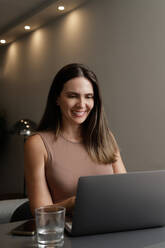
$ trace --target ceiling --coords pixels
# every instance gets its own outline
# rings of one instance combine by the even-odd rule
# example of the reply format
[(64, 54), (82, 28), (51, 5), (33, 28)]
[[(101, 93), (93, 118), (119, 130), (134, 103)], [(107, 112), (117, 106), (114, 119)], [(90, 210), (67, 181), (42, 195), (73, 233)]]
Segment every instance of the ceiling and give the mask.
[[(61, 15), (66, 13), (76, 8), (88, 0), (0, 0), (0, 39), (6, 39), (6, 45), (24, 35), (27, 31), (23, 30), (25, 25), (31, 25), (31, 32), (38, 28)], [(62, 12), (58, 11), (57, 8), (60, 5), (64, 5), (66, 9)]]

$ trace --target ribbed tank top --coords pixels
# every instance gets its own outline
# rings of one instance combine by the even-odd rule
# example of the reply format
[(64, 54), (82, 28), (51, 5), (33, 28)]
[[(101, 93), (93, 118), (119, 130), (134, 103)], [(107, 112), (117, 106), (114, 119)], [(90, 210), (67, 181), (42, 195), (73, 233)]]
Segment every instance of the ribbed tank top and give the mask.
[(52, 132), (39, 132), (40, 137), (41, 137), (46, 149), (48, 157), (47, 162), (45, 166), (45, 173), (48, 186), (54, 203), (65, 200), (67, 198), (72, 196), (76, 194), (77, 183), (80, 176), (100, 175), (105, 174), (113, 174), (112, 165), (104, 165), (98, 164), (92, 161), (82, 143), (74, 143), (65, 139), (60, 135), (57, 140)]

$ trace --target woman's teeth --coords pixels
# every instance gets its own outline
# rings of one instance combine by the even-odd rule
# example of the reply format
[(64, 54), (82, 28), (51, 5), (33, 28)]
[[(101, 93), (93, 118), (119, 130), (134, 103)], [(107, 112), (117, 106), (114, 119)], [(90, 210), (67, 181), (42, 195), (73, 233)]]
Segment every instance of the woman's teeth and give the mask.
[(74, 111), (72, 112), (74, 116), (81, 117), (84, 115), (85, 111)]

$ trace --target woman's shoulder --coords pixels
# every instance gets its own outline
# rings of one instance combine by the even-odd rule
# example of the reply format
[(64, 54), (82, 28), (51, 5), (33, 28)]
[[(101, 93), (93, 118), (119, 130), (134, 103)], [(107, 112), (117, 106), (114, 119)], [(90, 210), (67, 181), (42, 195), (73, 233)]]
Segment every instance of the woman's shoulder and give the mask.
[(39, 133), (36, 133), (32, 135), (27, 138), (25, 144), (34, 144), (35, 146), (36, 143), (40, 143), (41, 141), (41, 137)]
[(52, 131), (40, 131), (38, 132), (37, 132), (28, 137), (27, 141), (31, 143), (35, 143), (42, 142), (43, 138), (44, 140), (47, 139), (52, 139), (50, 138), (54, 137), (54, 135)]
[(30, 136), (26, 139), (26, 141), (24, 145), (25, 149), (26, 151), (26, 149), (36, 151), (44, 151), (45, 153), (45, 148), (41, 137), (40, 134), (36, 133), (37, 134), (34, 134)]

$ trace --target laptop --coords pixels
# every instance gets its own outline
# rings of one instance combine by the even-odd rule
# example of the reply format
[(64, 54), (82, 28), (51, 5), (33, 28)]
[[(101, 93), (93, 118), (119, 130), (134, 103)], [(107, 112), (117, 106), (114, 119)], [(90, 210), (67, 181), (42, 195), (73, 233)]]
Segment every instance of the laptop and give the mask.
[(165, 170), (159, 171), (133, 172), (125, 174), (105, 175), (94, 176), (80, 177), (78, 183), (75, 206), (72, 219), (72, 223), (67, 221), (65, 227), (68, 233), (74, 236), (97, 234), (120, 231), (140, 229), (162, 226), (165, 226)]

